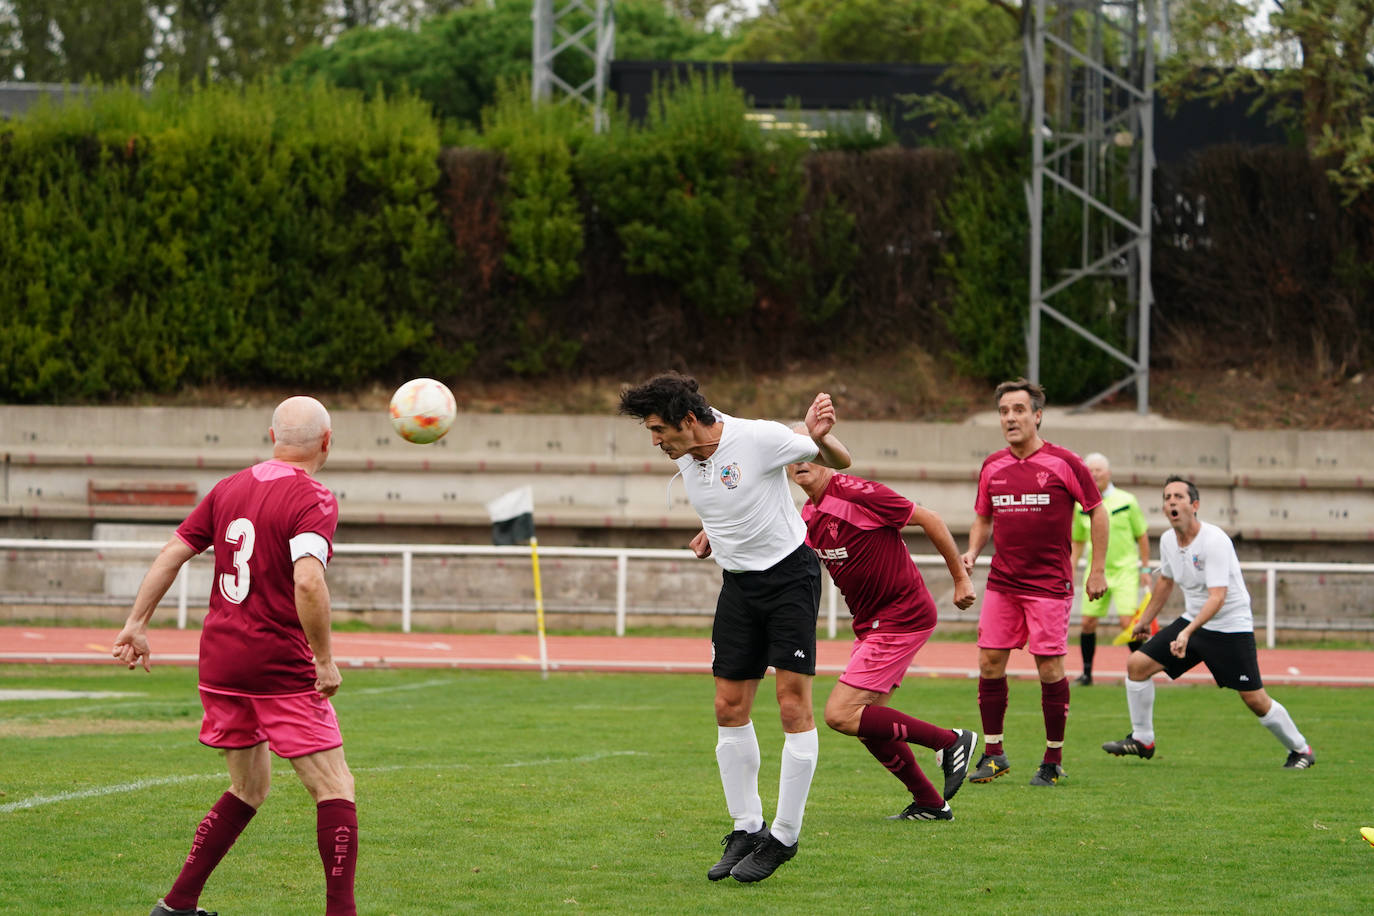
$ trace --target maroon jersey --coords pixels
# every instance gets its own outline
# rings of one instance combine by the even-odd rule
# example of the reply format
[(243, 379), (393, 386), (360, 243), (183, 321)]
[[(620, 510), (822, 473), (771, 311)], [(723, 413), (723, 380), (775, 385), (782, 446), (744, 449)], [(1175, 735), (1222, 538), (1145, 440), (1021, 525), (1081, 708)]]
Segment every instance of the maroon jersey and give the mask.
[(339, 513), (333, 493), (300, 468), (271, 459), (219, 481), (176, 531), (177, 536), (197, 553), (214, 546), (214, 580), (200, 642), (199, 685), (213, 691), (257, 695), (289, 695), (312, 691), (316, 677), (313, 656), (297, 615), (291, 540), (299, 535), (313, 533), (325, 539), (330, 557)]
[(934, 602), (899, 532), (911, 519), (913, 503), (882, 484), (838, 472), (832, 476), (818, 505), (808, 500), (802, 508), (802, 518), (807, 528), (807, 542), (826, 566), (850, 608), (855, 634), (861, 638), (879, 627), (884, 631), (909, 632), (933, 627), (938, 619)]
[(994, 555), (986, 587), (1000, 591), (1034, 596), (1065, 597), (1073, 595), (1073, 578), (1070, 561), (1071, 531), (1075, 500), (1089, 513), (1101, 502), (1099, 491), (1086, 466), (1073, 452), (1047, 442), (1025, 459), (1017, 459), (1007, 447), (988, 456), (982, 465), (974, 511), (980, 516), (993, 518)]

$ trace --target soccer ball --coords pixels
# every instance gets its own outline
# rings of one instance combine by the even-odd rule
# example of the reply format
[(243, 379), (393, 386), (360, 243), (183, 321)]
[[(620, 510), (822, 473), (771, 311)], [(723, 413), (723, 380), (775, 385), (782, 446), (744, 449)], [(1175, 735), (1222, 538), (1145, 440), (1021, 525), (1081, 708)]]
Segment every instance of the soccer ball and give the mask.
[(429, 378), (418, 378), (407, 382), (397, 389), (390, 402), (390, 415), (392, 424), (399, 435), (407, 441), (417, 444), (434, 443), (448, 432), (456, 417), (456, 402), (449, 388), (439, 381)]

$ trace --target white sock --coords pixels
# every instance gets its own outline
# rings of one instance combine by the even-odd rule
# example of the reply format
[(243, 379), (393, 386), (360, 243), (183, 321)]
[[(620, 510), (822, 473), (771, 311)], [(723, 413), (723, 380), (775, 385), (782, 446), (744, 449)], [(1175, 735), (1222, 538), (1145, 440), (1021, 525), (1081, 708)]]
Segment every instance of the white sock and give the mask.
[(734, 822), (734, 829), (757, 832), (763, 825), (763, 810), (758, 788), (758, 778), (761, 762), (761, 756), (753, 724), (749, 722), (745, 726), (734, 727), (718, 726), (718, 741), (716, 755), (728, 811)]
[(786, 734), (781, 764), (777, 812), (771, 830), (772, 835), (785, 845), (790, 846), (797, 843), (801, 829), (805, 805), (817, 763), (819, 746), (817, 729), (813, 728), (806, 732)]
[(1276, 700), (1272, 700), (1272, 705), (1270, 711), (1258, 720), (1264, 726), (1290, 751), (1302, 751), (1307, 750), (1308, 746), (1305, 738), (1298, 730), (1287, 710)]
[(1127, 680), (1125, 684), (1128, 705), (1132, 726), (1132, 737), (1143, 744), (1152, 745), (1155, 739), (1153, 728), (1153, 709), (1155, 697), (1155, 686), (1152, 678), (1141, 681)]

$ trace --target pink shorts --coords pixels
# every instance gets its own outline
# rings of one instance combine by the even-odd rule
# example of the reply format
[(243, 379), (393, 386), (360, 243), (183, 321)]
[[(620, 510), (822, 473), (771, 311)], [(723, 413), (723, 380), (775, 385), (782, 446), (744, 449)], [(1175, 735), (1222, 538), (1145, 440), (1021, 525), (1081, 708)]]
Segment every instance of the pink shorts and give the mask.
[(200, 692), (204, 713), (199, 739), (206, 746), (223, 749), (249, 748), (267, 740), (271, 752), (285, 759), (296, 758), (342, 746), (342, 738), (335, 712), (329, 700), (314, 692), (290, 696), (252, 696), (218, 693), (201, 688)]
[(1031, 654), (1039, 656), (1062, 656), (1066, 654), (1070, 613), (1073, 602), (1073, 596), (1056, 598), (1007, 593), (986, 589), (979, 619), (978, 647), (993, 649), (1013, 649), (1025, 646)]
[(851, 657), (840, 678), (841, 682), (858, 689), (887, 694), (900, 685), (914, 657), (930, 638), (934, 627), (915, 632), (872, 632), (863, 639), (856, 639), (851, 651)]

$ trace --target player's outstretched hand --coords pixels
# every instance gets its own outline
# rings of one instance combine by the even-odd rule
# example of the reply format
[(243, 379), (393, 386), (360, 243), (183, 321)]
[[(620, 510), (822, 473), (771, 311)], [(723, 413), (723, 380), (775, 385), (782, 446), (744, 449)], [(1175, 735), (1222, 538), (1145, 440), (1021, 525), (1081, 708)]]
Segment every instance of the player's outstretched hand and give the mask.
[(711, 548), (707, 534), (703, 529), (697, 535), (693, 537), (689, 545), (697, 557), (701, 559), (708, 558), (711, 554)]
[(316, 658), (315, 663), (317, 677), (315, 688), (319, 695), (326, 698), (333, 696), (341, 686), (341, 675), (335, 663), (331, 661), (322, 663)]
[(112, 648), (112, 656), (126, 664), (131, 671), (141, 663), (146, 671), (150, 671), (150, 646), (145, 634), (125, 628), (118, 634)]

